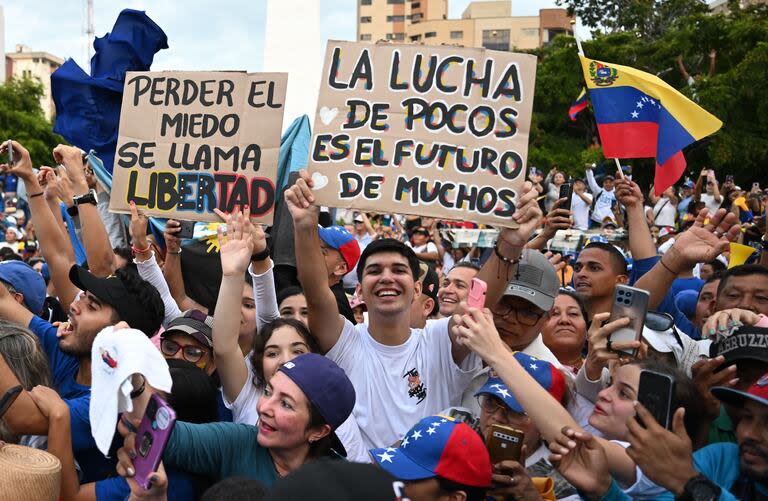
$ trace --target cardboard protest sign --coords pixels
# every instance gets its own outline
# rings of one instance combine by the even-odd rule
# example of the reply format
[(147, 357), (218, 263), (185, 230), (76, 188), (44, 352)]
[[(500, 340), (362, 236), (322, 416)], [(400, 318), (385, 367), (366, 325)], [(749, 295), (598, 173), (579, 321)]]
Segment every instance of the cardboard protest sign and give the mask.
[(110, 211), (129, 213), (131, 200), (148, 215), (185, 220), (220, 221), (212, 209), (217, 208), (227, 213), (245, 206), (256, 221), (268, 224), (272, 222), (281, 131), (287, 80), (286, 73), (200, 72), (128, 72), (125, 81), (118, 141), (114, 165)]
[(535, 81), (536, 57), (529, 55), (459, 47), (360, 43), (328, 41), (309, 162), (318, 204), (386, 213), (414, 214), (446, 219), (463, 219), (500, 226), (515, 226), (511, 219), (524, 178)]

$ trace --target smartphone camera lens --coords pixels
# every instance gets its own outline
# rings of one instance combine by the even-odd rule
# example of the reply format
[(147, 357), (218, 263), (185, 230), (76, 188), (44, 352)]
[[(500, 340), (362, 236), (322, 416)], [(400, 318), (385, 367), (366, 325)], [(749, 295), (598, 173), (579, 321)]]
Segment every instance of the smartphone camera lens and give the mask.
[(142, 457), (146, 457), (146, 456), (150, 449), (152, 444), (152, 436), (148, 433), (144, 433), (144, 434), (140, 443), (138, 452)]
[(624, 291), (623, 290), (619, 290), (618, 293), (619, 296), (623, 296), (624, 295)]

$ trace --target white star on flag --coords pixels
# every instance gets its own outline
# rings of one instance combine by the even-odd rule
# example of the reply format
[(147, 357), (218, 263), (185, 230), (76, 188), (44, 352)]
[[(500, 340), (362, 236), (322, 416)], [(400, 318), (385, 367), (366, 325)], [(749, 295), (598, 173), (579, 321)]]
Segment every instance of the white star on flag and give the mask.
[(445, 419), (441, 419), (441, 423), (445, 423), (448, 421)]
[(497, 392), (498, 393), (504, 397), (507, 398), (511, 397), (510, 396), (507, 389), (498, 389)]
[(422, 437), (421, 431), (417, 430), (411, 435), (411, 437), (412, 439), (417, 440)]
[(431, 435), (432, 434), (436, 433), (436, 431), (434, 427), (431, 427), (427, 429), (427, 433)]
[(443, 423), (439, 422), (434, 422), (430, 424), (434, 427), (437, 427), (441, 425)]
[(531, 363), (529, 367), (533, 370), (537, 370), (538, 366), (534, 363)]
[(377, 454), (379, 455), (381, 463), (386, 462), (392, 463), (392, 458), (395, 457), (386, 451), (381, 454)]
[(401, 443), (401, 447), (404, 448), (408, 445), (409, 441), (407, 436), (405, 436)]
[(651, 104), (652, 105), (656, 105), (656, 103), (653, 99), (649, 99), (649, 101)]
[(632, 118), (638, 118), (639, 114), (638, 112), (634, 111), (631, 114)]
[(638, 101), (636, 106), (639, 108), (643, 108), (644, 105), (643, 105), (642, 101)]
[(397, 450), (394, 448), (389, 447), (384, 450), (387, 452), (393, 452)]
[(493, 388), (501, 388), (501, 385), (499, 384), (494, 384), (489, 387)]

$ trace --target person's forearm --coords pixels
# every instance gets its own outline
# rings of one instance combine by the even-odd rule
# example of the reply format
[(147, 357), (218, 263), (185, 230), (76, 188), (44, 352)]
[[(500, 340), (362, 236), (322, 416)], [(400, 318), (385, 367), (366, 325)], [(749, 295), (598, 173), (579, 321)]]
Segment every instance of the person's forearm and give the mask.
[(696, 202), (699, 202), (702, 191), (703, 183), (704, 176), (699, 176), (694, 186), (693, 200)]
[(574, 193), (578, 196), (588, 205), (591, 205), (592, 201), (593, 200), (589, 197), (583, 192), (578, 192), (580, 193)]
[(241, 302), (243, 286), (242, 273), (222, 276), (214, 317), (213, 334), (214, 354), (218, 371), (225, 397), (231, 402), (235, 400), (248, 379), (248, 372), (243, 355), (238, 342)]
[(181, 266), (181, 255), (173, 252), (167, 252), (165, 261), (162, 269), (165, 280), (169, 288), (171, 295), (178, 305), (183, 305), (187, 298)]
[(548, 241), (554, 236), (544, 230), (543, 230), (533, 239), (528, 242), (525, 246), (526, 249), (542, 250), (546, 248)]
[(597, 196), (598, 192), (602, 190), (597, 184), (592, 169), (586, 169), (586, 176), (588, 183), (588, 185), (591, 191), (593, 196)]
[(146, 260), (140, 261), (138, 256), (133, 260), (137, 267), (140, 277), (155, 287), (160, 294), (165, 307), (165, 317), (162, 325), (166, 326), (173, 320), (178, 317), (183, 313), (173, 298), (162, 272), (157, 262), (153, 251), (149, 251), (149, 256)]
[[(54, 218), (56, 227), (61, 234), (62, 240), (69, 242), (69, 236), (66, 232), (65, 224), (61, 212), (62, 208), (58, 199), (48, 199), (46, 202), (50, 211)], [(66, 250), (70, 253), (69, 257), (73, 263), (75, 261), (74, 250), (71, 244), (66, 246)]]
[(83, 243), (89, 266), (89, 271), (94, 275), (100, 277), (106, 277), (112, 274), (114, 270), (114, 255), (108, 235), (103, 223), (99, 215), (96, 205), (88, 204), (82, 204), (78, 206), (78, 211), (82, 228)]
[(722, 202), (722, 198), (717, 181), (713, 180), (713, 192), (714, 198), (716, 202), (720, 203)]
[(421, 260), (426, 261), (435, 261), (439, 258), (439, 254), (436, 252), (422, 252), (420, 253), (415, 253), (417, 257)]
[[(677, 268), (668, 268), (669, 264), (665, 263), (663, 260), (665, 256), (663, 256), (654, 266), (635, 283), (634, 287), (646, 290), (650, 295), (648, 306), (649, 311), (655, 310), (663, 300), (678, 275), (671, 270), (684, 271)], [(666, 252), (669, 253), (672, 249)]]
[(515, 248), (500, 239), (497, 241), (498, 251), (506, 260), (514, 260), (514, 264), (500, 260), (496, 252), (492, 253), (477, 275), (477, 278), (484, 281), (487, 285), (486, 296), (486, 307), (490, 308), (494, 305), (501, 299), (510, 279), (517, 268), (517, 263), (522, 255), (523, 247)]
[(48, 440), (47, 444), (48, 452), (52, 454), (58, 458), (61, 464), (61, 501), (77, 501), (83, 498), (78, 496), (80, 489), (80, 484), (73, 456), (69, 412), (52, 414), (49, 418)]
[(273, 271), (273, 264), (272, 259), (268, 258), (261, 261), (252, 261), (249, 270), (252, 281), (254, 298), (256, 306), (256, 318), (257, 332), (259, 332), (270, 322), (280, 317), (276, 296), (275, 284)]
[(627, 207), (627, 216), (629, 240), (629, 246), (633, 259), (636, 260), (655, 256), (657, 253), (650, 230), (645, 218), (642, 205), (638, 205)]

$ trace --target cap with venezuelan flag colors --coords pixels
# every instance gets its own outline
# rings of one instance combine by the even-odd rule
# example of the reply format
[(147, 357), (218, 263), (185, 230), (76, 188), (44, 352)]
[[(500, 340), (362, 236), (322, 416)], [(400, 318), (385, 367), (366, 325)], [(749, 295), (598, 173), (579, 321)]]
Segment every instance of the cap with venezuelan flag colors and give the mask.
[(399, 480), (421, 480), (438, 476), (463, 485), (484, 488), (491, 485), (492, 466), (488, 451), (479, 434), (466, 424), (447, 417), (437, 415), (424, 418), (408, 431), (397, 448), (387, 448), (371, 449), (371, 454), (378, 465)]

